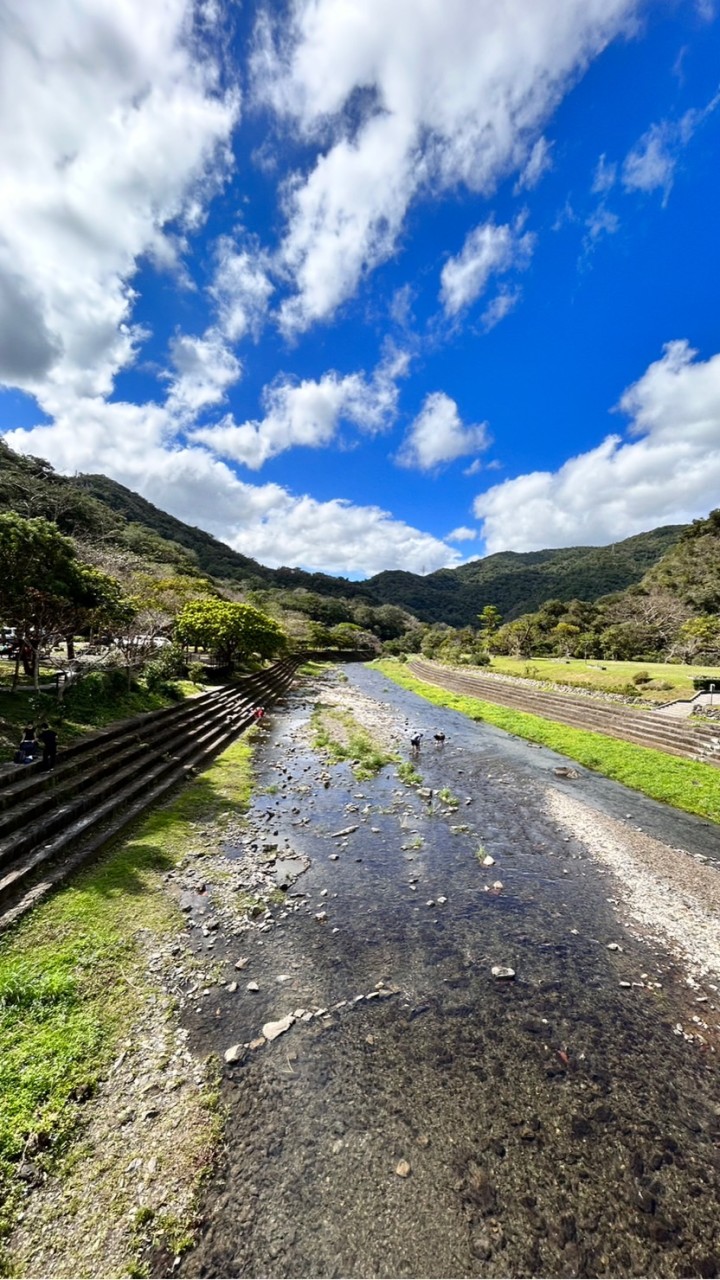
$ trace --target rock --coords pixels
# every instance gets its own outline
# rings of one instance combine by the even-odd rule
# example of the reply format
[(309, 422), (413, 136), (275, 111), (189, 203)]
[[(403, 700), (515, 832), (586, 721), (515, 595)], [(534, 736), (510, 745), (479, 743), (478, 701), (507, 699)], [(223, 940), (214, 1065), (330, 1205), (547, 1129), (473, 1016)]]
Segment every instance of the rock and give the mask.
[(227, 989), (228, 993), (233, 994), (238, 991), (238, 983), (234, 981), (228, 984)]
[(411, 1165), (405, 1160), (401, 1160), (397, 1165), (395, 1171), (397, 1176), (404, 1179), (410, 1176), (411, 1172)]
[(490, 855), (486, 855), (482, 862), (482, 866), (489, 867), (495, 865), (495, 859)]
[(259, 985), (253, 981), (247, 984), (246, 989), (251, 992), (259, 992)]
[(334, 861), (340, 860), (339, 859), (339, 855), (336, 853), (332, 853), (334, 854), (329, 855), (329, 860)]
[(255, 1051), (264, 1046), (267, 1042), (264, 1036), (259, 1036), (251, 1041), (249, 1044), (249, 1048), (251, 1051)]
[(447, 902), (447, 898), (445, 896), (442, 896), (438, 897), (437, 902), (439, 905), (443, 905)]
[(432, 899), (431, 899), (426, 902), (426, 906), (430, 908), (434, 906), (436, 902)]
[(491, 968), (491, 973), (493, 977), (499, 980), (505, 980), (514, 979), (516, 975), (513, 968), (496, 965)]
[(358, 824), (356, 824), (330, 834), (330, 838), (340, 838), (348, 835), (354, 832), (358, 829)]
[(235, 970), (243, 970), (247, 966), (248, 962), (248, 957), (242, 957), (235, 962)]
[(292, 1014), (288, 1014), (283, 1018), (275, 1022), (269, 1022), (263, 1025), (262, 1030), (262, 1034), (268, 1041), (272, 1041), (288, 1030), (292, 1026), (294, 1019)]
[(241, 1061), (244, 1055), (244, 1045), (239, 1043), (227, 1049), (224, 1054), (224, 1059), (226, 1063), (231, 1064)]
[(420, 1134), (416, 1140), (416, 1145), (422, 1148), (427, 1148), (430, 1144), (430, 1139), (428, 1135), (424, 1134)]
[(622, 952), (623, 949), (621, 945), (615, 942), (607, 943), (607, 949), (614, 952)]
[(431, 788), (422, 787), (417, 789), (417, 793), (420, 798), (427, 799), (431, 798), (433, 793)]
[(316, 912), (314, 917), (316, 921), (322, 923), (327, 921), (327, 912), (323, 910), (322, 911)]
[(503, 882), (498, 880), (493, 883), (492, 888), (497, 891), (501, 891), (504, 887)]
[(473, 1256), (482, 1261), (488, 1261), (492, 1254), (492, 1245), (488, 1236), (483, 1233), (480, 1233), (473, 1236), (471, 1242), (471, 1249)]
[(283, 984), (291, 980), (292, 975), (285, 974), (281, 974), (276, 977), (276, 983)]

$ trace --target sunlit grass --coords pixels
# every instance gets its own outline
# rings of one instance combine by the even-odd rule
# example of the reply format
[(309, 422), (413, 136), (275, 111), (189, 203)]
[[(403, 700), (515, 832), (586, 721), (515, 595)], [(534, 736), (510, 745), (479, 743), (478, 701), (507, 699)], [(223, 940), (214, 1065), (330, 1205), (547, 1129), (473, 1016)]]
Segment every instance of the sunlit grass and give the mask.
[(599, 733), (572, 728), (532, 714), (516, 711), (478, 699), (453, 693), (414, 678), (400, 662), (382, 661), (374, 664), (384, 675), (436, 705), (456, 710), (475, 720), (484, 721), (525, 739), (544, 745), (573, 759), (588, 768), (653, 798), (694, 814), (720, 822), (720, 771), (716, 767), (668, 755), (658, 750), (635, 745)]

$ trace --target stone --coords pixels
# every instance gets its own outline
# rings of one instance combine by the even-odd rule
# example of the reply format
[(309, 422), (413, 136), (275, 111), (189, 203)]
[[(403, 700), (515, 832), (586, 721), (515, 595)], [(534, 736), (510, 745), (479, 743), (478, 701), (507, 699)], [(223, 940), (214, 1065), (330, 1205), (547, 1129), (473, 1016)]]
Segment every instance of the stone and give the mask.
[(327, 921), (327, 912), (323, 910), (316, 913), (314, 917), (316, 921), (322, 923)]
[(253, 981), (247, 984), (246, 989), (251, 992), (259, 992), (259, 985)]
[(614, 952), (622, 952), (623, 949), (621, 945), (615, 942), (607, 943), (607, 949)]
[(224, 1054), (224, 1059), (226, 1063), (231, 1064), (241, 1061), (244, 1055), (244, 1045), (239, 1043), (227, 1049)]
[(435, 900), (431, 899), (426, 902), (426, 906), (430, 908), (432, 908), (435, 904)]
[(355, 832), (358, 828), (358, 824), (356, 824), (337, 831), (331, 834), (330, 838), (340, 838)]
[(485, 867), (489, 867), (495, 865), (495, 859), (490, 855), (486, 855), (481, 863)]
[(497, 891), (501, 891), (504, 887), (503, 882), (498, 880), (493, 883), (492, 888)]
[(260, 1036), (250, 1041), (249, 1048), (251, 1051), (255, 1051), (264, 1046), (267, 1042), (264, 1036)]
[(507, 980), (514, 979), (516, 975), (515, 970), (509, 967), (496, 965), (491, 968), (491, 973), (493, 977), (499, 980)]
[(281, 974), (276, 977), (276, 982), (280, 984), (284, 984), (285, 983), (291, 981), (291, 975), (287, 974)]
[(238, 983), (234, 981), (228, 984), (227, 989), (228, 993), (233, 994), (238, 991)]
[(292, 1014), (288, 1014), (283, 1018), (277, 1021), (264, 1024), (262, 1028), (262, 1035), (269, 1041), (273, 1041), (288, 1030), (293, 1025), (294, 1019)]
[(340, 860), (339, 859), (339, 855), (336, 853), (332, 853), (334, 854), (329, 855), (329, 860), (334, 861)]
[(411, 1172), (411, 1167), (408, 1161), (402, 1159), (397, 1165), (395, 1171), (397, 1176), (404, 1179), (410, 1176)]
[(427, 1148), (430, 1144), (430, 1139), (428, 1135), (424, 1134), (420, 1134), (416, 1140), (416, 1145), (422, 1148)]
[(438, 897), (437, 902), (439, 905), (443, 905), (447, 902), (447, 898), (445, 896), (442, 896)]
[(247, 966), (248, 962), (248, 957), (242, 957), (235, 962), (235, 970), (243, 970)]

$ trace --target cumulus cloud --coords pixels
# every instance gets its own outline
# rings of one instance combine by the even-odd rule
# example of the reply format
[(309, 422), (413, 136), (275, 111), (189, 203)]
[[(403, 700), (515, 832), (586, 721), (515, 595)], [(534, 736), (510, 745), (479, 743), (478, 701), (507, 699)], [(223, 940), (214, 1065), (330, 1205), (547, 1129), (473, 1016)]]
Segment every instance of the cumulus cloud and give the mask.
[(237, 424), (229, 414), (218, 425), (196, 428), (192, 438), (209, 446), (217, 453), (256, 469), (281, 452), (297, 446), (316, 448), (327, 445), (334, 439), (343, 421), (368, 433), (387, 429), (396, 417), (398, 394), (397, 379), (406, 373), (408, 362), (404, 353), (393, 352), (381, 363), (370, 380), (361, 373), (352, 373), (342, 377), (332, 370), (318, 380), (310, 379), (295, 381), (282, 377), (266, 388), (263, 396), (264, 418)]
[(405, 523), (376, 506), (357, 506), (338, 498), (322, 503), (306, 495), (296, 495), (277, 484), (254, 485), (241, 481), (228, 466), (198, 444), (180, 446), (175, 442), (176, 425), (166, 407), (155, 404), (110, 403), (98, 397), (75, 402), (72, 410), (59, 415), (54, 425), (10, 432), (4, 437), (13, 449), (46, 457), (62, 472), (98, 471), (141, 493), (157, 506), (214, 534), (239, 551), (272, 566), (291, 564), (319, 571), (364, 576), (399, 566), (421, 574), (457, 564), (462, 557), (447, 543)]
[(629, 440), (612, 434), (594, 449), (569, 459), (557, 472), (532, 472), (491, 488), (474, 501), (474, 514), (482, 520), (488, 553), (508, 549), (519, 551), (580, 544), (603, 545), (662, 524), (685, 522), (704, 514), (716, 504), (720, 490), (720, 352), (703, 363), (686, 341), (674, 341), (665, 346), (662, 358), (649, 366), (644, 375), (623, 394), (618, 408), (631, 418)]
[(485, 424), (465, 426), (461, 420), (456, 402), (442, 391), (427, 395), (419, 414), (411, 425), (397, 457), (398, 463), (405, 467), (428, 471), (459, 458), (486, 448), (489, 442)]
[(522, 219), (514, 224), (497, 225), (491, 220), (474, 228), (467, 236), (460, 254), (446, 261), (441, 273), (441, 299), (447, 315), (454, 316), (483, 293), (492, 274), (506, 274), (511, 268), (524, 269), (529, 263), (535, 241), (534, 235), (528, 232), (521, 234)]
[(475, 540), (478, 535), (478, 530), (465, 526), (460, 526), (446, 535), (448, 541), (455, 542)]
[(176, 373), (170, 377), (170, 386), (167, 404), (171, 413), (186, 414), (194, 417), (204, 409), (221, 403), (225, 398), (227, 389), (240, 379), (242, 372), (242, 364), (228, 347), (219, 331), (211, 328), (201, 337), (178, 335), (171, 341), (171, 354)]
[[(503, 5), (494, 0), (454, 0), (418, 5), (415, 0), (347, 0), (293, 0), (289, 17), (260, 23), (254, 66), (254, 91), (258, 100), (270, 106), (283, 122), (292, 122), (303, 139), (322, 149), (308, 173), (297, 173), (287, 188), (285, 211), (288, 225), (279, 257), (296, 284), (297, 293), (283, 304), (281, 320), (287, 330), (298, 330), (330, 315), (353, 294), (362, 275), (394, 252), (409, 204), (424, 187), (436, 193), (463, 184), (474, 192), (490, 193), (501, 178), (527, 162), (529, 146), (571, 83), (626, 24), (637, 7), (634, 0), (517, 0)], [(541, 168), (542, 151), (535, 153), (535, 172)]]
[(61, 0), (50, 6), (39, 0), (6, 0), (0, 61), (0, 168), (3, 174), (3, 197), (0, 203), (0, 280), (5, 298), (9, 291), (20, 299), (15, 332), (0, 375), (8, 383), (39, 394), (51, 408), (72, 395), (108, 394), (115, 372), (132, 361), (143, 332), (130, 324), (134, 295), (129, 283), (141, 254), (171, 263), (177, 258), (177, 242), (167, 230), (173, 220), (190, 223), (200, 218), (207, 188), (230, 162), (224, 148), (238, 113), (238, 96), (220, 90), (216, 63), (192, 41), (192, 0), (167, 0), (150, 6), (142, 0)]
[(267, 312), (274, 287), (269, 277), (267, 256), (259, 249), (239, 249), (229, 237), (222, 237), (217, 244), (217, 265), (210, 292), (218, 307), (218, 323), (226, 337), (232, 342), (237, 342), (250, 334), (255, 338), (259, 337)]

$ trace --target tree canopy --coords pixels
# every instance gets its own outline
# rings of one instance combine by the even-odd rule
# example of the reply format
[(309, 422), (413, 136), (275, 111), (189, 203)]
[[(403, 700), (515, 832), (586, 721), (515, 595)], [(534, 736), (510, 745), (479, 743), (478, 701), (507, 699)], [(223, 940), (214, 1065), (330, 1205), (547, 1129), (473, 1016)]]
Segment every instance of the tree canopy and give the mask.
[(253, 606), (216, 599), (190, 601), (184, 605), (177, 618), (175, 629), (176, 638), (185, 644), (198, 644), (213, 653), (222, 664), (230, 665), (253, 656), (271, 658), (286, 648), (287, 638), (282, 627), (273, 619)]

